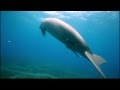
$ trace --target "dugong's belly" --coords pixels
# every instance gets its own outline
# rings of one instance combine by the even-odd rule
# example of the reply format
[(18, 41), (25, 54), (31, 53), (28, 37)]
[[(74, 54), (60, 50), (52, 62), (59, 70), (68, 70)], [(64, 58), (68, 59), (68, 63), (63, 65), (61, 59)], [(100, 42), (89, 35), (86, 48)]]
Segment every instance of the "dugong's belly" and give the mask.
[(47, 31), (57, 39), (64, 43), (65, 44), (69, 41), (67, 40), (72, 41), (76, 40), (73, 38), (75, 37), (74, 34), (71, 33), (69, 29), (63, 26), (59, 26), (58, 24), (58, 26), (54, 25), (52, 26), (47, 28)]

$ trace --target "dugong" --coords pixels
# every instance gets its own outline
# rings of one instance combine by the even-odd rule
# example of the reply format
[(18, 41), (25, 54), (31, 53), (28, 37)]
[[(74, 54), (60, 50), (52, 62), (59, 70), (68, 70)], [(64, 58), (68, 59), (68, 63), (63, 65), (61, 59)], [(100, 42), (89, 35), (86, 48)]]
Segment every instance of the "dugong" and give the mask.
[(71, 50), (77, 55), (77, 53), (80, 54), (91, 62), (103, 77), (106, 78), (106, 77), (103, 73), (100, 66), (101, 64), (106, 62), (103, 58), (97, 55), (92, 53), (92, 52), (83, 38), (74, 28), (65, 22), (59, 19), (55, 18), (45, 18), (41, 23), (40, 28), (43, 35), (44, 37), (47, 31), (49, 33), (53, 36), (64, 44), (65, 44), (65, 46)]

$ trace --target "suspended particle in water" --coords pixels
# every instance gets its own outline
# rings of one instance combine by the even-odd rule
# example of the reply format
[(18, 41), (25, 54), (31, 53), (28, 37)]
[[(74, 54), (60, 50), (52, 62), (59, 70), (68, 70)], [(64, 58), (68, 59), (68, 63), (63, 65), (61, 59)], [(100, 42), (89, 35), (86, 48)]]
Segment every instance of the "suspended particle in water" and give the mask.
[(9, 41), (8, 39), (8, 43), (11, 43), (10, 39)]

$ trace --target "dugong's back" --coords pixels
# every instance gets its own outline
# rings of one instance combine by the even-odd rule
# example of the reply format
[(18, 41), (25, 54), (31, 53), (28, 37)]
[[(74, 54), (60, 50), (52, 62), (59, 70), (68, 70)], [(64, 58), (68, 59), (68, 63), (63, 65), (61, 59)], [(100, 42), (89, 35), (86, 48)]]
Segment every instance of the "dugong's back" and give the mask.
[(58, 19), (54, 18), (47, 18), (42, 22), (51, 24), (55, 26), (59, 26), (59, 28), (64, 28), (64, 30), (69, 30), (69, 32), (71, 32), (75, 34), (78, 34), (79, 35), (78, 31), (77, 33), (75, 29), (68, 24)]

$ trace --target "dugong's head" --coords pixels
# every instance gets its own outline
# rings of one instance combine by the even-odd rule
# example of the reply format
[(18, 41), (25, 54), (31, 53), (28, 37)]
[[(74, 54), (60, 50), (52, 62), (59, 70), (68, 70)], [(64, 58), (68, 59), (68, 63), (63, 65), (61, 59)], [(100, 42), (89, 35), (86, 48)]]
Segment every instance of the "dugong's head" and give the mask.
[(43, 20), (40, 25), (40, 29), (43, 30), (45, 30), (45, 21)]
[(55, 18), (46, 18), (41, 22), (40, 27), (41, 30), (43, 35), (45, 36), (45, 31), (52, 29), (55, 25), (56, 27), (56, 23), (57, 24), (59, 20)]
[(40, 30), (41, 30), (43, 35), (45, 36), (46, 27), (47, 23), (46, 20), (43, 20), (40, 25)]
[(47, 30), (48, 27), (49, 29), (48, 25), (49, 27), (52, 23), (52, 19), (54, 18), (46, 18), (41, 22), (40, 27), (41, 30), (43, 35), (45, 35), (45, 31)]

